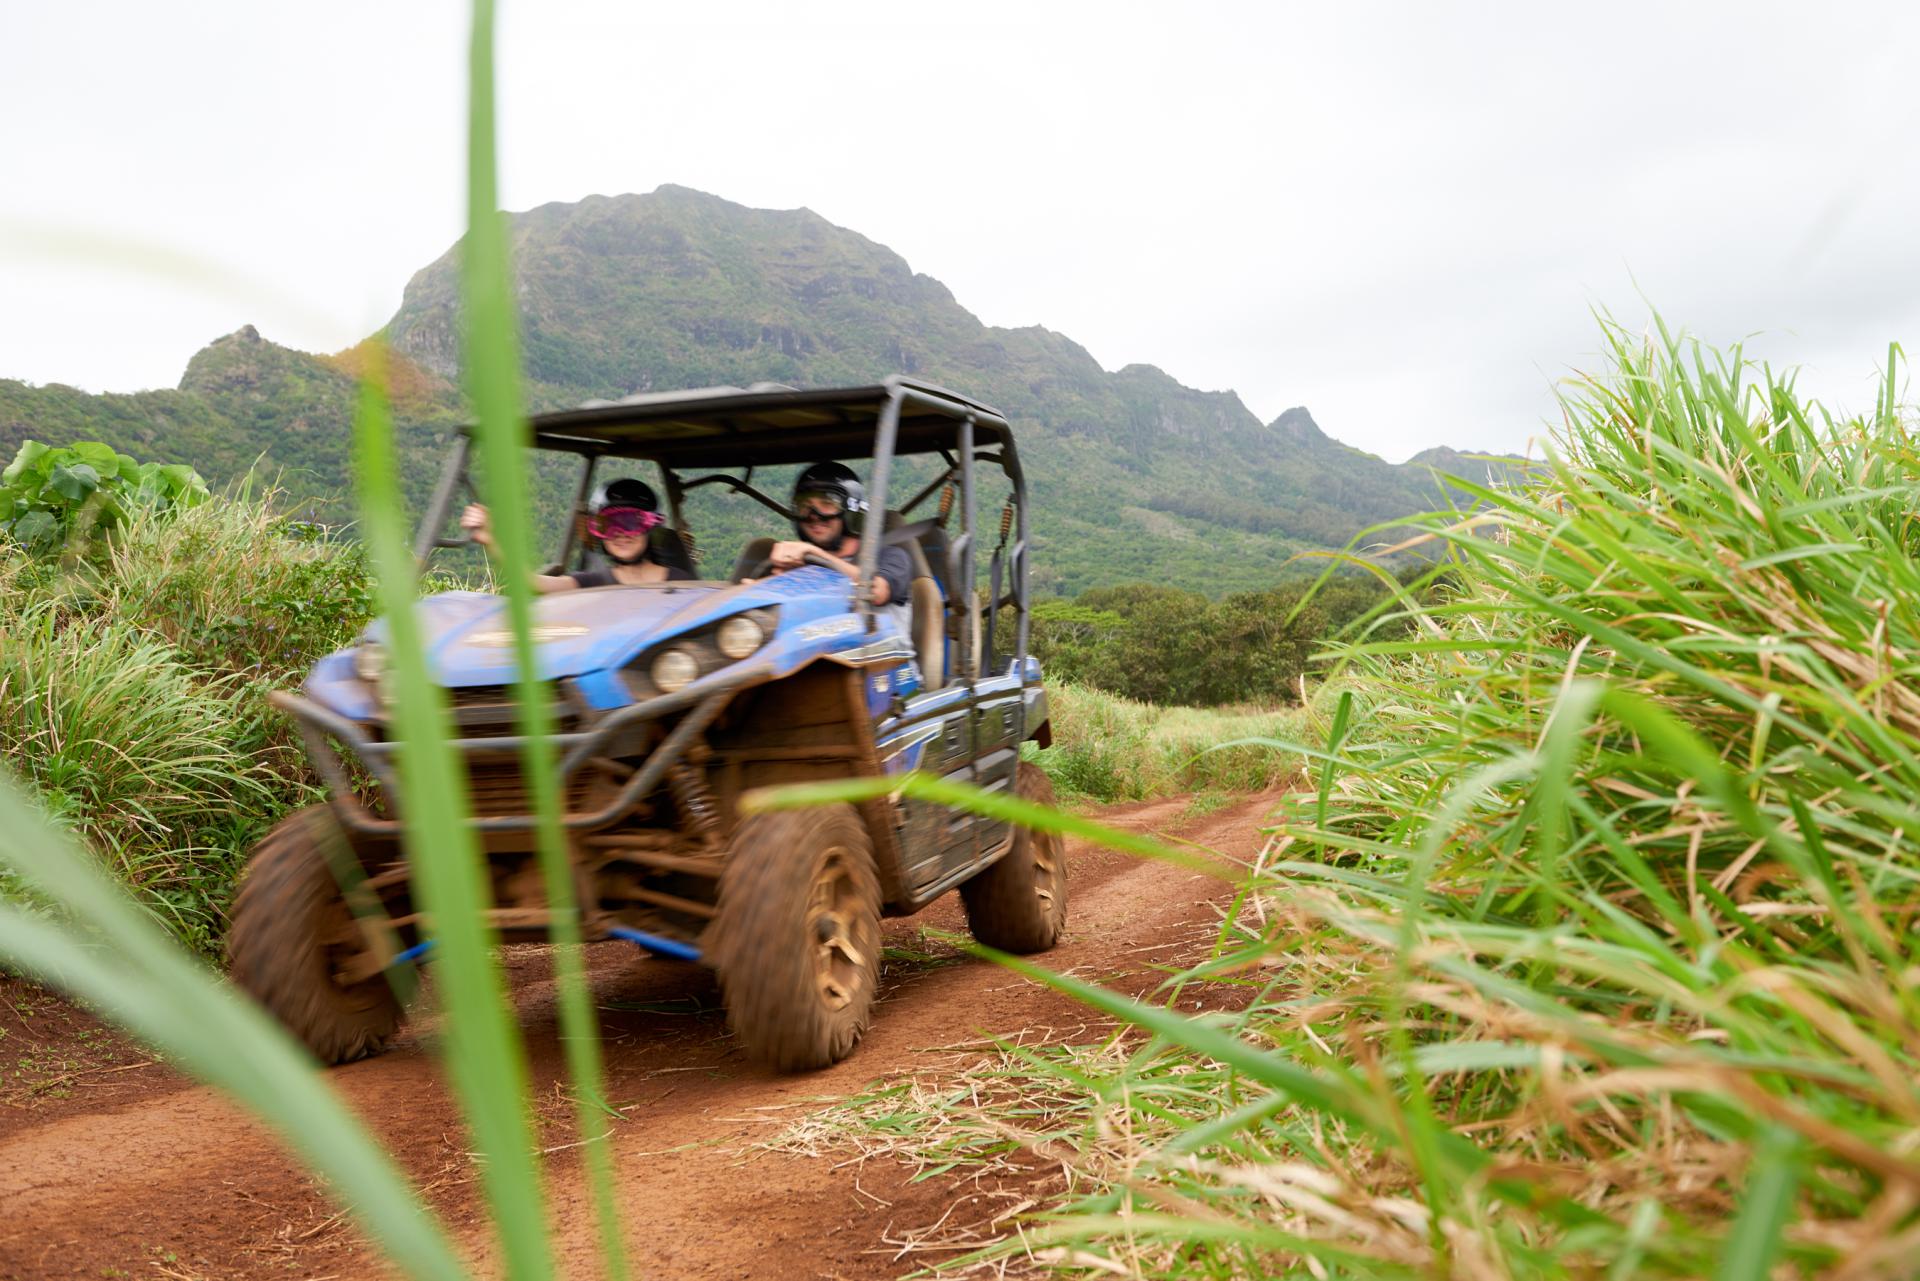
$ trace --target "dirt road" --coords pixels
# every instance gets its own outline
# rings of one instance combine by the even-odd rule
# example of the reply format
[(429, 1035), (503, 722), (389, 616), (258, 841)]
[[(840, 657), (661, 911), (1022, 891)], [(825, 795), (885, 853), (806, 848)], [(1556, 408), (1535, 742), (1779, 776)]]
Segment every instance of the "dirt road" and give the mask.
[[(956, 895), (923, 914), (888, 924), (889, 959), (873, 1027), (852, 1059), (826, 1072), (781, 1078), (749, 1066), (726, 1033), (711, 978), (702, 968), (644, 959), (617, 944), (595, 946), (589, 964), (607, 1041), (610, 1094), (628, 1119), (616, 1128), (616, 1164), (637, 1272), (651, 1278), (871, 1278), (895, 1276), (930, 1259), (896, 1257), (902, 1237), (941, 1218), (961, 1192), (937, 1179), (910, 1185), (905, 1169), (835, 1168), (835, 1161), (747, 1151), (772, 1125), (887, 1076), (931, 1070), (944, 1048), (1002, 1034), (1065, 1035), (1085, 1022), (1081, 1007), (987, 963), (957, 958), (920, 938), (921, 927), (963, 928)], [(87, 1047), (62, 1088), (0, 1098), (0, 1278), (357, 1278), (382, 1275), (377, 1259), (276, 1142), (217, 1094), (157, 1064), (113, 1037), (118, 1052), (100, 1053), (103, 1034), (70, 1011), (51, 1021), (42, 1002), (39, 1016), (19, 1011), (0, 1055), (50, 1037), (78, 1038)], [(1069, 842), (1071, 909), (1067, 940), (1047, 958), (1052, 967), (1120, 980), (1188, 952), (1222, 896), (1217, 882)], [(466, 1247), (477, 1276), (494, 1275), (473, 1169), (430, 1042), (431, 1022), (381, 1058), (336, 1070), (328, 1077), (402, 1162)], [(545, 949), (511, 948), (506, 959), (530, 1055), (556, 1216), (566, 1276), (592, 1276), (593, 1228), (575, 1160)], [(1245, 858), (1257, 849), (1269, 799), (1255, 797), (1199, 818), (1182, 799), (1113, 808), (1100, 816), (1120, 826), (1171, 834)]]

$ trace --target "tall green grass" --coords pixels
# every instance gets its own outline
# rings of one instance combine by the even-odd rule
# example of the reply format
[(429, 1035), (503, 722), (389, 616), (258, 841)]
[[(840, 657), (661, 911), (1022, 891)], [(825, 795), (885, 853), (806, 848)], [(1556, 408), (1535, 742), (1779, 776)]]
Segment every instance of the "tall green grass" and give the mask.
[(1920, 1236), (1920, 974), (1916, 658), (1920, 645), (1913, 434), (1895, 399), (1896, 367), (1873, 413), (1838, 420), (1799, 399), (1789, 379), (1659, 329), (1645, 337), (1608, 325), (1609, 367), (1566, 391), (1564, 427), (1551, 471), (1523, 491), (1479, 491), (1487, 507), (1423, 522), (1453, 586), (1412, 613), (1412, 638), (1349, 644), (1337, 656), (1347, 694), (1319, 744), (1288, 744), (1320, 762), (1250, 867), (1211, 952), (1167, 990), (1219, 1012), (1195, 1019), (1006, 957), (1004, 963), (1077, 996), (1126, 1029), (1105, 1049), (1010, 1050), (957, 1094), (904, 1120), (896, 1103), (857, 1099), (828, 1123), (919, 1133), (947, 1161), (991, 1163), (1020, 1119), (1033, 1146), (1074, 1172), (1075, 1195), (1057, 1212), (962, 1265), (1016, 1252), (1067, 1271), (1145, 1277), (1910, 1275)]
[(356, 635), (371, 613), (371, 577), (357, 542), (285, 519), (271, 490), (242, 488), (198, 506), (161, 511), (136, 507), (86, 559), (32, 557), (15, 548), (0, 548), (0, 745), (46, 812), (60, 819), (185, 942), (201, 952), (217, 952), (233, 887), (248, 847), (284, 812), (317, 796), (291, 726), (265, 703), (264, 692)]
[(116, 876), (181, 937), (204, 949), (218, 937), (225, 896), (254, 817), (272, 804), (272, 790), (253, 767), (257, 756), (247, 728), (228, 714), (234, 679), (203, 680), (168, 645), (124, 624), (96, 618), (68, 619), (49, 601), (37, 600), (17, 609), (0, 609), (0, 754), (19, 763), (44, 812), (94, 849)]
[(1314, 708), (1253, 709), (1158, 707), (1085, 686), (1049, 682), (1052, 745), (1044, 749), (1030, 744), (1027, 753), (1049, 774), (1064, 799), (1104, 802), (1144, 800), (1190, 792), (1255, 792), (1282, 785), (1300, 771), (1303, 758), (1261, 744), (1239, 745), (1244, 740), (1310, 738), (1324, 717)]

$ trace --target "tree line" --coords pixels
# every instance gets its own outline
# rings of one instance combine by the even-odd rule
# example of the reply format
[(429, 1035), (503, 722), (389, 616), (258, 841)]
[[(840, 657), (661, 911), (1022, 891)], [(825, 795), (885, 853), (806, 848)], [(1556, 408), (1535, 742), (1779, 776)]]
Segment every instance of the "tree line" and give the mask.
[[(1089, 685), (1136, 700), (1163, 705), (1215, 706), (1235, 703), (1297, 701), (1314, 655), (1332, 638), (1377, 609), (1386, 615), (1376, 626), (1398, 633), (1405, 623), (1395, 617), (1389, 586), (1372, 577), (1338, 576), (1316, 586), (1310, 581), (1290, 582), (1261, 591), (1232, 594), (1218, 600), (1163, 584), (1138, 583), (1092, 589), (1074, 598), (1036, 602), (1033, 612), (1030, 649), (1041, 661), (1049, 678)], [(1427, 572), (1424, 566), (1402, 571), (1409, 580)]]

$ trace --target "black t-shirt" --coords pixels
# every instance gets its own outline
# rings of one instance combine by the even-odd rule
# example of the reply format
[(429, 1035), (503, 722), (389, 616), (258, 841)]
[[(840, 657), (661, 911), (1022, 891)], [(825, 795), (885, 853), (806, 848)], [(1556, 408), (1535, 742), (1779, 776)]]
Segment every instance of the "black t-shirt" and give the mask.
[(913, 575), (912, 559), (904, 547), (892, 545), (881, 547), (876, 566), (876, 576), (889, 584), (889, 605), (904, 605), (910, 601), (910, 586)]
[[(569, 574), (579, 588), (595, 588), (616, 585), (620, 585), (613, 575), (610, 569), (589, 569), (573, 571)], [(676, 566), (667, 565), (667, 581), (691, 581), (696, 579), (694, 574)]]

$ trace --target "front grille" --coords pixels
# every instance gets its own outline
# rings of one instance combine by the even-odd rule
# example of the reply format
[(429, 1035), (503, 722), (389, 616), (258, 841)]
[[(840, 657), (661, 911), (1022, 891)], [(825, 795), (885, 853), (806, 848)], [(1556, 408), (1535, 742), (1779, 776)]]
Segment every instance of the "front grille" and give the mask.
[[(527, 815), (532, 813), (532, 799), (525, 785), (518, 761), (510, 759), (492, 760), (470, 759), (468, 763), (470, 799), (474, 814), (481, 817)], [(575, 772), (562, 788), (561, 801), (563, 811), (579, 813), (586, 810), (594, 775), (590, 768)]]
[[(518, 751), (508, 750), (481, 750), (465, 753), (472, 813), (479, 817), (514, 817), (531, 815), (533, 803), (522, 777)], [(446, 690), (456, 736), (465, 739), (504, 738), (518, 734), (513, 686), (507, 685), (450, 687)], [(579, 770), (563, 785), (561, 804), (564, 811), (578, 813), (586, 811), (600, 773), (590, 766)], [(563, 700), (555, 682), (544, 687), (553, 699), (552, 714), (556, 733), (580, 730), (583, 718), (577, 707)], [(378, 739), (391, 740), (392, 723), (385, 721), (368, 727)], [(388, 817), (384, 804), (377, 809)]]
[(513, 700), (512, 686), (494, 685), (451, 687), (447, 690), (449, 702), (453, 708), (491, 706), (504, 703), (510, 705)]
[[(513, 686), (489, 685), (448, 688), (447, 693), (457, 735), (468, 738), (510, 737), (517, 732), (516, 711)], [(548, 684), (552, 699), (551, 712), (556, 732), (564, 733), (579, 729), (580, 717), (574, 707), (559, 697), (557, 687)]]

